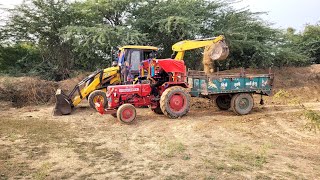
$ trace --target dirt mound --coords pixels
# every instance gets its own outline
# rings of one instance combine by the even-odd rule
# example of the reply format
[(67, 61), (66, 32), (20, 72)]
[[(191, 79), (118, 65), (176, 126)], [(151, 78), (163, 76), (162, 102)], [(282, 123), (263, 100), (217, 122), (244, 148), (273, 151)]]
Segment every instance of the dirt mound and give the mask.
[(212, 107), (212, 103), (214, 103), (209, 100), (211, 99), (203, 98), (195, 98), (195, 97), (191, 99), (191, 107), (197, 109), (208, 109)]
[(64, 91), (66, 92), (70, 92), (79, 82), (89, 75), (88, 73), (83, 73), (81, 74), (80, 74), (76, 77), (65, 80), (58, 82), (59, 88), (60, 88)]
[(30, 77), (0, 77), (0, 101), (5, 102), (9, 102), (15, 107), (20, 107), (28, 105), (35, 105), (44, 104), (49, 102), (53, 102), (53, 98), (56, 90), (58, 88), (58, 84), (54, 82), (42, 80), (38, 78)]

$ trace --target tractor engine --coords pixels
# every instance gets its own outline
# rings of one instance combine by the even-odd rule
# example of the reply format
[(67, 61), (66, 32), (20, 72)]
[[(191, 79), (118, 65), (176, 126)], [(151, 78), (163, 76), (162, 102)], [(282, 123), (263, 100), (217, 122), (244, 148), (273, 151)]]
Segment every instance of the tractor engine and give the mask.
[(117, 108), (123, 104), (128, 103), (133, 105), (137, 107), (147, 106), (151, 104), (151, 93), (152, 87), (148, 84), (137, 84), (135, 85), (123, 85), (109, 86), (108, 89), (107, 94), (108, 104), (108, 108), (112, 109), (116, 109)]

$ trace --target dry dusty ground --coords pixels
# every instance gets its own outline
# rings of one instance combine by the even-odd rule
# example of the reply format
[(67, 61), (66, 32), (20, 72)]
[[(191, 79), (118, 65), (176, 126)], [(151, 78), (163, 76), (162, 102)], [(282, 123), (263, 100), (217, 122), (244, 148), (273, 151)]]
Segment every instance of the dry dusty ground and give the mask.
[[(5, 179), (291, 179), (320, 179), (320, 132), (310, 131), (304, 127), (310, 120), (306, 119), (305, 111), (299, 103), (303, 103), (306, 109), (316, 110), (320, 115), (320, 65), (313, 65), (308, 67), (275, 69), (274, 98), (267, 98), (265, 106), (258, 106), (259, 100), (256, 96), (256, 105), (252, 113), (246, 116), (237, 116), (231, 111), (224, 112), (220, 111), (203, 99), (194, 99), (193, 106), (188, 116), (175, 120), (170, 120), (163, 116), (153, 114), (149, 109), (139, 109), (137, 120), (133, 125), (124, 125), (109, 115), (100, 115), (87, 107), (86, 102), (69, 116), (57, 117), (51, 116), (53, 106), (29, 106), (18, 109), (14, 108), (22, 102), (26, 105), (42, 100), (50, 103), (51, 90), (57, 86), (70, 90), (81, 78), (68, 80), (58, 84), (51, 82), (41, 81), (41, 88), (47, 87), (43, 96), (39, 96), (39, 80), (35, 79), (0, 77), (0, 180)], [(256, 74), (260, 70), (251, 70)]]
[[(188, 116), (175, 120), (170, 120), (163, 116), (154, 114), (148, 109), (139, 109), (136, 122), (131, 125), (124, 125), (109, 115), (100, 115), (84, 105), (75, 110), (72, 115), (60, 117), (51, 117), (52, 106), (43, 106), (25, 107), (20, 109), (10, 108), (2, 108), (0, 115), (0, 179), (163, 179), (320, 179), (320, 134), (305, 129), (305, 124), (309, 121), (302, 115), (304, 110), (300, 106), (290, 105), (272, 105), (260, 106), (256, 104), (252, 114), (245, 116), (236, 116), (230, 111), (225, 112), (219, 111), (214, 107), (198, 108), (194, 106)], [(320, 110), (320, 102), (304, 103), (308, 109)], [(207, 101), (201, 100), (199, 104), (205, 104)]]

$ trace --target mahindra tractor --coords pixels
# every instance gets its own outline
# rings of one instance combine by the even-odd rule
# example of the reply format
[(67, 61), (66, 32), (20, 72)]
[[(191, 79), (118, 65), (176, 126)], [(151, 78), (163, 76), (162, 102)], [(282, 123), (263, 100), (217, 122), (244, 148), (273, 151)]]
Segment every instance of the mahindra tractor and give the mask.
[(150, 59), (142, 62), (139, 67), (138, 84), (124, 85), (118, 85), (108, 86), (106, 95), (108, 103), (105, 105), (101, 102), (95, 103), (97, 111), (103, 114), (110, 114), (122, 122), (129, 123), (135, 120), (136, 116), (136, 107), (142, 107), (149, 106), (151, 110), (158, 114), (163, 114), (172, 119), (182, 117), (188, 113), (190, 106), (190, 96), (188, 90), (188, 86), (186, 82), (186, 69), (184, 61), (179, 61), (172, 59)]

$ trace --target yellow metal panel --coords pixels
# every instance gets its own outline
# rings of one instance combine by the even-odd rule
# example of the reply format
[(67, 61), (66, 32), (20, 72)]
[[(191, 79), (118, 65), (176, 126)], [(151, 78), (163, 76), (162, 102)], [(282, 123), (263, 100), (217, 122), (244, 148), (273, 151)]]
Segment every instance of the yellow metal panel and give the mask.
[[(82, 98), (81, 100), (80, 95), (75, 96), (73, 99), (73, 105), (76, 106), (80, 103), (83, 98), (86, 98), (89, 94), (95, 90), (101, 85), (100, 82), (100, 73), (95, 76), (93, 81), (87, 86), (82, 89), (81, 90), (80, 92), (82, 96)], [(103, 70), (104, 72), (102, 80), (106, 79), (112, 76), (115, 76), (110, 80), (110, 84), (116, 84), (122, 81), (120, 79), (120, 74), (117, 72), (119, 71), (119, 67), (118, 66), (116, 67), (110, 67)]]
[(124, 46), (118, 49), (121, 49), (119, 50), (128, 49), (136, 49), (151, 50), (156, 50), (157, 52), (158, 48), (157, 47), (151, 46), (142, 46), (130, 45), (126, 45), (128, 46)]
[(221, 41), (225, 39), (223, 35), (221, 35), (219, 36), (211, 39), (201, 40), (187, 40), (181, 41), (177, 43), (172, 46), (172, 50), (177, 53), (175, 57), (175, 60), (183, 60), (185, 52), (185, 51), (199, 48), (207, 46), (217, 42)]

